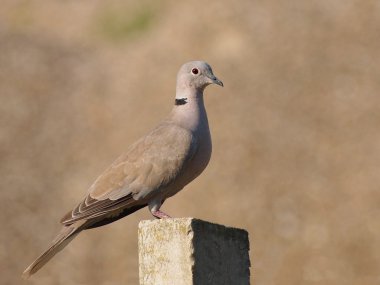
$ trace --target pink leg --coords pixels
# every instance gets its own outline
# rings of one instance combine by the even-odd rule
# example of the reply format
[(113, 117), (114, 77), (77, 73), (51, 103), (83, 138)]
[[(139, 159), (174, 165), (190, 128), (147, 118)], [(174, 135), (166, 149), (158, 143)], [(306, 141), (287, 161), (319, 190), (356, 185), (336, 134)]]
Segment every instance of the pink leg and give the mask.
[(170, 216), (163, 212), (159, 210), (155, 210), (157, 211), (153, 211), (151, 212), (153, 216), (159, 219), (162, 219), (171, 218)]

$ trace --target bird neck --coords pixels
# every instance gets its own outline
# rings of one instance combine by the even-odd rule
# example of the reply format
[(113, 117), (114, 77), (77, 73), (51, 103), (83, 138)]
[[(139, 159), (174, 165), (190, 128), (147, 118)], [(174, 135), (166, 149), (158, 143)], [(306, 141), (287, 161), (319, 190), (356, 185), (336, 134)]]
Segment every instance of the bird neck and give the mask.
[(191, 86), (183, 84), (178, 83), (176, 87), (176, 99), (187, 98), (203, 98), (203, 94), (205, 87), (201, 88), (196, 88), (193, 86)]
[(185, 128), (194, 131), (198, 130), (201, 126), (208, 129), (208, 124), (207, 115), (204, 104), (203, 95), (203, 90), (200, 90), (191, 92), (193, 90), (189, 90), (190, 92), (177, 92), (175, 100), (175, 104), (172, 111), (172, 117), (176, 122), (176, 123)]

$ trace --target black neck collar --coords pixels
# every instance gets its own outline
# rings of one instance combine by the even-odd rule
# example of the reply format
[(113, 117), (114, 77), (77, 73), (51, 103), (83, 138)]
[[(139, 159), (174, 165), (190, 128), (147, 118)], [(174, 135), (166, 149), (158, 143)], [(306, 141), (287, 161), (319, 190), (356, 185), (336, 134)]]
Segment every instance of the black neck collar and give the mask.
[(182, 98), (178, 99), (175, 99), (175, 105), (183, 105), (187, 103), (188, 103), (187, 100), (187, 98)]

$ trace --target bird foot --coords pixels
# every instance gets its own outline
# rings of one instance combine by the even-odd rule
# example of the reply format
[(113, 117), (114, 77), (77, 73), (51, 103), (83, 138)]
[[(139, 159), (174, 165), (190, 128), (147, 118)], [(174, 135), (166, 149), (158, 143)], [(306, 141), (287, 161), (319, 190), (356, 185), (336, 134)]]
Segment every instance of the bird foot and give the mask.
[(171, 218), (170, 216), (163, 212), (159, 210), (155, 211), (153, 211), (151, 212), (153, 216), (159, 219), (162, 219)]

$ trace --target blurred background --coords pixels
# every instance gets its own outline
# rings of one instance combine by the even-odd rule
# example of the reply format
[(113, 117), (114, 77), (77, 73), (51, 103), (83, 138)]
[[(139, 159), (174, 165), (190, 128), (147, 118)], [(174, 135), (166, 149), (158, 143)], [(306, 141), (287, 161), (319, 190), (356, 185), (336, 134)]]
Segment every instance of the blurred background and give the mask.
[[(1, 284), (22, 284), (20, 274), (47, 246), (57, 233), (61, 216), (76, 205), (99, 174), (133, 142), (148, 131), (171, 110), (174, 98), (176, 73), (182, 63), (199, 58), (210, 63), (215, 73), (225, 83), (225, 88), (207, 87), (205, 98), (214, 143), (213, 156), (208, 169), (181, 193), (166, 202), (163, 209), (175, 217), (193, 217), (249, 230), (250, 236), (253, 283), (262, 285), (315, 284), (380, 284), (380, 278), (380, 174), (380, 28), (380, 2), (375, 0), (247, 1), (120, 1), (36, 1), (2, 0), (0, 12), (0, 176), (1, 197), (0, 272)], [(100, 284), (105, 285), (138, 284), (137, 225), (140, 220), (152, 218), (146, 209), (108, 226), (84, 232), (32, 279), (28, 284)]]

